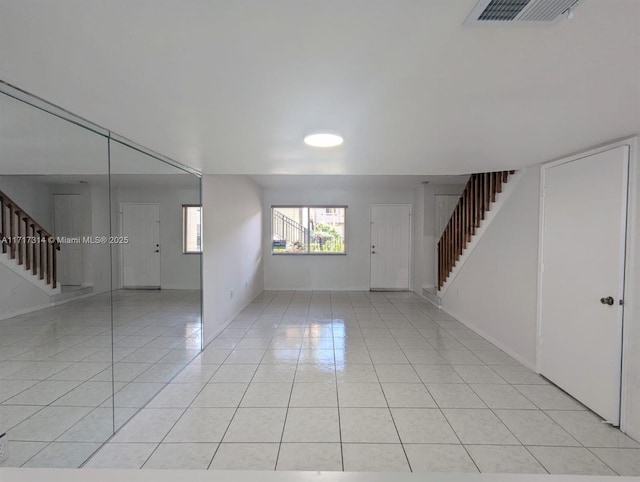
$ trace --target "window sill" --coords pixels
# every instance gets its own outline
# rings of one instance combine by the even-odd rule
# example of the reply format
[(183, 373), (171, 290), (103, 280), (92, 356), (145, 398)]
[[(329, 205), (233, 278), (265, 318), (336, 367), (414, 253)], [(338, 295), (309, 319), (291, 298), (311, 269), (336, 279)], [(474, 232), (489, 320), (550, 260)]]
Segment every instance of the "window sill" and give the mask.
[(276, 256), (346, 256), (347, 253), (312, 253), (314, 252), (308, 253), (304, 252), (298, 253), (276, 253), (272, 252), (271, 255)]

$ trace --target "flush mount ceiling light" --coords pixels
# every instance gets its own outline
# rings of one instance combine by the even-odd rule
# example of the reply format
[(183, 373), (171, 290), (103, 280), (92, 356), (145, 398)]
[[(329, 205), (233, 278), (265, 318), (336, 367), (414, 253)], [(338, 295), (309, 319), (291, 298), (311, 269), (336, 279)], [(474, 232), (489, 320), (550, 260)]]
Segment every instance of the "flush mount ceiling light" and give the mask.
[(308, 135), (304, 138), (304, 143), (312, 147), (325, 148), (335, 147), (341, 145), (343, 142), (343, 137), (333, 133), (321, 132)]

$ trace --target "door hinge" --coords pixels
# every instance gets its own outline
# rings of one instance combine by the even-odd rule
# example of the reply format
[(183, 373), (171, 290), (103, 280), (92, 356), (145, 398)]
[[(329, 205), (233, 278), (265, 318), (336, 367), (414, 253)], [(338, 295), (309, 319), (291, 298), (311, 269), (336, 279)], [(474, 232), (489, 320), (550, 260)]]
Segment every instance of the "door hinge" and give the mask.
[(624, 300), (622, 299), (619, 300), (619, 305), (622, 306), (624, 306)]

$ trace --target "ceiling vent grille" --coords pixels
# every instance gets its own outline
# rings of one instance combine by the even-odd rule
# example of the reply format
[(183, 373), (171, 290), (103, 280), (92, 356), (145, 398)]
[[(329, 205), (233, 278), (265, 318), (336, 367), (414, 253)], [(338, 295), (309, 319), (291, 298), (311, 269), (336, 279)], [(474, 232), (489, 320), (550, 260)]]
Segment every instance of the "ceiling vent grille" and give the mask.
[(492, 0), (487, 7), (483, 10), (478, 19), (482, 21), (507, 21), (514, 20), (528, 4), (531, 0)]
[(523, 25), (543, 25), (557, 22), (561, 19), (567, 17), (572, 7), (580, 0), (479, 0), (477, 4), (464, 23), (465, 26), (502, 26), (509, 23)]

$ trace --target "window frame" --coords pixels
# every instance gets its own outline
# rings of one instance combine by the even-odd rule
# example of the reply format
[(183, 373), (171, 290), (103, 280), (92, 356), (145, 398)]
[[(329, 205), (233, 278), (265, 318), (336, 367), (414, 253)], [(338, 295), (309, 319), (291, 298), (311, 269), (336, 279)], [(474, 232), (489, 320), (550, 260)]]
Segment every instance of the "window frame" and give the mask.
[[(275, 205), (271, 205), (270, 228), (270, 254), (276, 256), (347, 256), (347, 205), (331, 204), (324, 204), (314, 205), (310, 204), (306, 205), (298, 204), (279, 204)], [(307, 251), (299, 252), (274, 252), (273, 247), (274, 235), (273, 216), (274, 210), (279, 208), (284, 208), (289, 209), (293, 208), (312, 209), (322, 208), (326, 209), (329, 208), (344, 209), (344, 220), (343, 251), (339, 252), (314, 252), (308, 251), (309, 247), (309, 243), (307, 241)], [(310, 226), (308, 224), (306, 229), (310, 230)]]
[[(202, 254), (203, 250), (202, 239), (202, 204), (182, 204), (182, 254), (189, 255), (198, 255)], [(187, 250), (187, 214), (189, 208), (200, 208), (200, 251), (191, 251)]]

